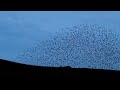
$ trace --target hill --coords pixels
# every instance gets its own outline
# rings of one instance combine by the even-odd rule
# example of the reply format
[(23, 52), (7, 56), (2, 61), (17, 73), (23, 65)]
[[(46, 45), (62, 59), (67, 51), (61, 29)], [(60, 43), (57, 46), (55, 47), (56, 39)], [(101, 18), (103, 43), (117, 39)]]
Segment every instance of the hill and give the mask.
[(49, 81), (54, 80), (62, 81), (67, 80), (72, 80), (70, 81), (75, 80), (120, 80), (120, 71), (109, 70), (95, 69), (79, 68), (72, 68), (68, 66), (66, 67), (50, 67), (34, 66), (22, 64), (17, 63), (8, 61), (6, 60), (0, 59), (0, 79), (15, 80), (51, 80)]

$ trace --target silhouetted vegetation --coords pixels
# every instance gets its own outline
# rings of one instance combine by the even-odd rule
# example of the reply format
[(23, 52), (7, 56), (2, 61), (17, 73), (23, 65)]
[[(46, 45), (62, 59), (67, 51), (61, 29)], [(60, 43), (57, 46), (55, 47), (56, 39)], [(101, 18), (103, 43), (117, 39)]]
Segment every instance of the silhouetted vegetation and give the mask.
[(119, 67), (120, 59), (120, 39), (119, 34), (111, 32), (113, 31), (97, 25), (79, 25), (77, 26), (63, 30), (63, 32), (59, 33), (52, 37), (48, 40), (42, 42), (38, 42), (38, 44), (34, 47), (24, 52), (17, 57), (17, 59), (22, 61), (22, 63), (24, 59), (24, 63), (42, 66), (57, 66), (55, 67), (64, 66), (69, 66), (79, 68), (90, 68), (105, 69), (109, 69), (120, 70), (120, 65)]

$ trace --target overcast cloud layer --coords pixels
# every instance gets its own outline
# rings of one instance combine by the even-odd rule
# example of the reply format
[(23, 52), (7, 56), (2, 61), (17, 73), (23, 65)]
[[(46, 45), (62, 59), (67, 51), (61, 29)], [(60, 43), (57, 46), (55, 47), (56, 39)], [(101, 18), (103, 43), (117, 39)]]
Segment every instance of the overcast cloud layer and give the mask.
[(98, 24), (108, 28), (110, 28), (114, 31), (120, 32), (120, 12), (118, 11), (114, 12), (116, 11), (98, 11), (100, 12), (94, 11), (54, 11), (0, 11), (0, 58), (4, 59), (11, 60), (17, 56), (20, 52), (24, 51), (28, 48), (32, 47), (38, 40), (43, 40), (48, 39), (49, 35), (50, 34), (58, 31), (61, 29), (68, 27), (70, 28), (71, 27), (80, 24)]

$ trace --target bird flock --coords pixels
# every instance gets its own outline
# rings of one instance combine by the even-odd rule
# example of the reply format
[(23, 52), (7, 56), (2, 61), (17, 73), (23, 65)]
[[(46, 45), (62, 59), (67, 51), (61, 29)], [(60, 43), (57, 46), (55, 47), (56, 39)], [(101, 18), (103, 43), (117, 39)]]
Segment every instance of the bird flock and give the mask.
[(39, 42), (33, 47), (19, 54), (17, 58), (16, 59), (23, 63), (39, 66), (59, 67), (68, 66), (75, 68), (88, 68), (101, 69), (120, 70), (120, 37), (118, 33), (114, 33), (111, 29), (108, 29), (98, 25), (88, 25), (82, 24), (84, 25), (77, 25), (73, 27), (69, 28), (65, 28), (62, 32), (58, 32), (47, 40), (45, 41)]

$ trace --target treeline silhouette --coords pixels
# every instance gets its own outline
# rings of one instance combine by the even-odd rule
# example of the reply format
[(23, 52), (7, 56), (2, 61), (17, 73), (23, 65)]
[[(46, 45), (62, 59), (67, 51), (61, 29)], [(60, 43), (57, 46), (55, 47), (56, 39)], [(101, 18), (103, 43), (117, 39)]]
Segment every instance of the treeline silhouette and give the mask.
[(101, 69), (120, 70), (120, 35), (116, 33), (115, 33), (110, 29), (108, 29), (98, 25), (78, 25), (71, 28), (67, 28), (63, 30), (63, 31), (59, 33), (59, 32), (48, 40), (42, 42), (38, 42), (38, 44), (34, 47), (30, 49), (27, 50), (19, 55), (17, 55), (19, 56), (15, 59), (22, 63), (34, 65), (39, 66), (54, 66), (58, 67), (63, 66), (69, 66), (77, 68), (88, 68)]

